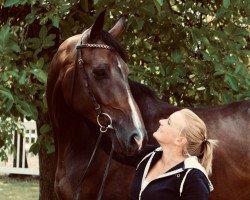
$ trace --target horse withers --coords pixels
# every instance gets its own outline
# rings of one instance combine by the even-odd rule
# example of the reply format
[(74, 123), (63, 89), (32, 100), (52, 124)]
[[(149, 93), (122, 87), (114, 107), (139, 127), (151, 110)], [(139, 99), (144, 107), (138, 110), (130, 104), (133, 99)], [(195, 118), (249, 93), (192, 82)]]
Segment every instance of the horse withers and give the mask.
[[(118, 154), (131, 155), (138, 153), (147, 141), (147, 136), (141, 115), (131, 93), (128, 81), (128, 68), (126, 62), (126, 55), (116, 39), (124, 29), (125, 18), (123, 16), (109, 32), (103, 30), (105, 10), (98, 17), (93, 25), (81, 34), (72, 37), (68, 39), (61, 44), (52, 61), (48, 72), (47, 93), (47, 99), (49, 112), (54, 134), (56, 157), (57, 155), (57, 166), (54, 185), (56, 193), (59, 199), (97, 199), (97, 190), (101, 184), (100, 179), (104, 172), (105, 157), (100, 152), (98, 146), (95, 158), (91, 158), (92, 152), (95, 146), (99, 134), (104, 133), (101, 145), (109, 148), (113, 148)], [(85, 174), (89, 159), (93, 159), (90, 170)], [(82, 176), (86, 176), (83, 183)]]

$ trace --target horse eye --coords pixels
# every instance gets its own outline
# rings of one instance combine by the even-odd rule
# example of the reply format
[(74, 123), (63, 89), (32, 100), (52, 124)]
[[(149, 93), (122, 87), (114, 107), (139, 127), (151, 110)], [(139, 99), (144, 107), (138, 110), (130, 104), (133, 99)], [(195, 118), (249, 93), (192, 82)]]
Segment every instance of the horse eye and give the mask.
[(102, 68), (100, 69), (96, 68), (98, 69), (93, 69), (93, 74), (95, 79), (100, 80), (101, 79), (108, 78), (107, 70)]

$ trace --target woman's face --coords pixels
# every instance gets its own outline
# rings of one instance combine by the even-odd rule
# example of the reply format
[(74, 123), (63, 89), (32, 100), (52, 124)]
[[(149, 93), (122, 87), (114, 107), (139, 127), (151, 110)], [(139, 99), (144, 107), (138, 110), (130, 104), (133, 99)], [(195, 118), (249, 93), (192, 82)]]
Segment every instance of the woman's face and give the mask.
[(181, 136), (181, 131), (185, 128), (186, 124), (185, 118), (183, 114), (179, 111), (178, 111), (170, 115), (168, 119), (163, 119), (159, 121), (160, 125), (158, 129), (153, 135), (157, 141), (161, 144), (174, 144), (175, 140), (179, 137)]

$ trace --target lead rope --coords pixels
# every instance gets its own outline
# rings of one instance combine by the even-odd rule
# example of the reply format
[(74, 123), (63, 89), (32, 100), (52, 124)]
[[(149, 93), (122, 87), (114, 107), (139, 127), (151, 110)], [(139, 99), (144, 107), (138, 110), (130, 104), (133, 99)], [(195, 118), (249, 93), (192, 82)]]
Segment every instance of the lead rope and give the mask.
[(78, 188), (76, 192), (77, 196), (76, 195), (76, 200), (79, 200), (80, 196), (80, 194), (82, 187), (81, 187), (84, 182), (85, 178), (90, 166), (92, 163), (94, 157), (96, 153), (96, 151), (98, 147), (101, 140), (101, 138), (103, 134), (103, 132), (100, 132), (100, 134), (98, 138), (93, 151), (90, 159), (85, 170), (81, 179), (79, 183), (77, 188)]
[(108, 173), (112, 157), (114, 149), (113, 147), (113, 143), (112, 146), (108, 161), (107, 162), (105, 171), (102, 182), (99, 192), (97, 200), (101, 200), (104, 188), (104, 187)]

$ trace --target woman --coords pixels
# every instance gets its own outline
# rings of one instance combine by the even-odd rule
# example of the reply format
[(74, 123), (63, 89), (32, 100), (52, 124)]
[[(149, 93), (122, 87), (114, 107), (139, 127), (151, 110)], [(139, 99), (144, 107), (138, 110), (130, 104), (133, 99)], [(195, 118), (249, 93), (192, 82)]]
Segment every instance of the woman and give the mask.
[(174, 113), (167, 119), (160, 120), (160, 127), (153, 135), (160, 145), (157, 149), (145, 156), (137, 166), (136, 173), (131, 187), (130, 200), (140, 200), (159, 200), (163, 199), (170, 200), (207, 200), (210, 192), (213, 188), (208, 176), (212, 171), (212, 161), (213, 149), (217, 142), (216, 140), (207, 139), (206, 127), (204, 122), (194, 113), (190, 110), (184, 109)]

